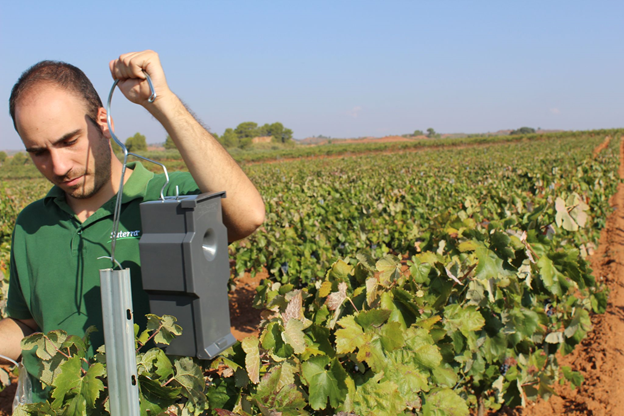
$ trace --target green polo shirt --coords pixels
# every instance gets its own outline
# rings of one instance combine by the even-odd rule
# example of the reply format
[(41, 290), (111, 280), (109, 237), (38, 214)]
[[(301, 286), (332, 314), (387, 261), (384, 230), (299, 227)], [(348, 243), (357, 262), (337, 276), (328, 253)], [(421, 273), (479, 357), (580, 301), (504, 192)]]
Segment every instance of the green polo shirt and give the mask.
[[(60, 328), (71, 335), (83, 336), (87, 328), (95, 324), (99, 331), (91, 335), (91, 354), (104, 343), (99, 274), (99, 270), (112, 267), (110, 259), (97, 259), (101, 257), (110, 257), (113, 214), (116, 196), (106, 203), (84, 222), (80, 222), (66, 201), (64, 192), (55, 185), (44, 198), (29, 205), (18, 216), (13, 235), (10, 262), (10, 283), (6, 310), (8, 316), (18, 319), (34, 319), (43, 333)], [(139, 240), (141, 235), (140, 202), (159, 199), (161, 189), (165, 182), (164, 174), (155, 175), (137, 162), (127, 164), (133, 171), (124, 187), (119, 229), (114, 258), (131, 271), (135, 323), (145, 327), (145, 314), (149, 313), (148, 297), (142, 289), (139, 249)], [(171, 180), (165, 189), (165, 195), (175, 195), (177, 185), (180, 195), (197, 194), (201, 192), (188, 172), (176, 172), (169, 175)], [(41, 364), (36, 358), (33, 351), (24, 351), (24, 364), (31, 375), (37, 375)], [(36, 401), (43, 401), (47, 396), (38, 381), (32, 384)]]

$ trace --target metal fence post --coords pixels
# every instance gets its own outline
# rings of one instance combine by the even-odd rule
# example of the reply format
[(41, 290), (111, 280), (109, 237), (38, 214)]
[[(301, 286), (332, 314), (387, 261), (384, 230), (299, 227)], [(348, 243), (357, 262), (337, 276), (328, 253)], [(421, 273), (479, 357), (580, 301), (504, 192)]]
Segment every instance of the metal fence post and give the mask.
[(105, 341), (108, 388), (111, 416), (140, 416), (139, 392), (134, 337), (134, 327), (130, 273), (129, 269), (118, 270), (108, 269), (101, 269), (100, 277), (103, 320)]

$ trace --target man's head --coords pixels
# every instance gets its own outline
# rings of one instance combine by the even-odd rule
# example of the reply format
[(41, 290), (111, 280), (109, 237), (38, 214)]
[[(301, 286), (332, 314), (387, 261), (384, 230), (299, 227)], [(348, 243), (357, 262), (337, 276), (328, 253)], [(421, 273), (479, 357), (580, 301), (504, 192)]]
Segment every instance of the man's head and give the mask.
[(97, 92), (88, 78), (80, 69), (70, 64), (62, 62), (46, 60), (38, 63), (29, 68), (22, 74), (14, 86), (11, 93), (9, 102), (10, 106), (10, 112), (16, 131), (15, 110), (16, 104), (22, 96), (27, 94), (32, 89), (46, 84), (55, 85), (67, 91), (72, 92), (78, 96), (83, 98), (86, 108), (88, 117), (95, 123), (97, 115), (98, 109), (103, 107), (102, 102)]
[(44, 61), (35, 65), (22, 74), (12, 91), (10, 99), (10, 111), (15, 127), (21, 138), (35, 165), (45, 177), (65, 191), (68, 196), (77, 199), (87, 199), (94, 195), (111, 179), (111, 152), (106, 121), (106, 112), (102, 107), (100, 99), (88, 78), (77, 68), (69, 64), (50, 61)]

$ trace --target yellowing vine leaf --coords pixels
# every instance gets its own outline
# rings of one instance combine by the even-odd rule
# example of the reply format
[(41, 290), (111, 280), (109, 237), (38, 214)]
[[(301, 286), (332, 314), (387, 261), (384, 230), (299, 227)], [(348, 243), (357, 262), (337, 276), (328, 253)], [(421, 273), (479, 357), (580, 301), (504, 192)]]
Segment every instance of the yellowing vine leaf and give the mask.
[(390, 255), (386, 255), (376, 263), (376, 268), (380, 273), (379, 277), (381, 285), (387, 285), (400, 277), (400, 264)]
[(245, 367), (247, 371), (250, 381), (255, 384), (258, 384), (259, 380), (260, 361), (259, 356), (259, 342), (257, 338), (251, 336), (246, 338), (242, 342), (242, 350), (246, 353), (245, 360)]
[(286, 323), (284, 332), (282, 334), (282, 338), (285, 342), (291, 346), (296, 354), (301, 354), (305, 351), (306, 345), (303, 331), (304, 325), (300, 320), (296, 319), (291, 319)]
[(578, 225), (572, 218), (569, 214), (566, 207), (565, 201), (560, 197), (558, 197), (555, 202), (556, 218), (555, 216), (557, 226), (561, 227), (568, 231), (578, 231)]
[(285, 326), (292, 319), (303, 320), (302, 301), (302, 295), (301, 290), (297, 290), (294, 295), (289, 302), (282, 316)]
[(61, 330), (50, 331), (47, 335), (40, 333), (35, 333), (25, 338), (21, 342), (21, 347), (26, 350), (30, 350), (37, 346), (36, 355), (42, 360), (48, 360), (56, 355), (58, 350), (67, 338), (67, 334)]
[(322, 298), (327, 296), (330, 294), (332, 286), (332, 284), (330, 281), (326, 280), (321, 284), (321, 286), (319, 290), (319, 296)]
[(372, 277), (367, 279), (366, 280), (366, 296), (367, 302), (369, 306), (372, 306), (373, 302), (377, 299), (378, 293), (377, 286), (378, 288), (378, 281), (376, 278)]
[(348, 287), (345, 282), (340, 282), (338, 286), (338, 291), (330, 294), (327, 298), (326, 302), (325, 302), (330, 310), (334, 311), (339, 308), (347, 297), (346, 291)]

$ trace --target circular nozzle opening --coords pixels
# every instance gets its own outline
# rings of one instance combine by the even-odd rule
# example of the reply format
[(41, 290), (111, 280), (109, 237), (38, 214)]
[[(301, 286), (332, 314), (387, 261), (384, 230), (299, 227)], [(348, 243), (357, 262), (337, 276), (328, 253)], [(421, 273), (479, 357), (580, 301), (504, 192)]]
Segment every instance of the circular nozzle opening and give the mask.
[(217, 247), (217, 241), (216, 234), (213, 229), (208, 229), (205, 234), (203, 240), (202, 248), (205, 256), (208, 261), (212, 261), (216, 257)]

